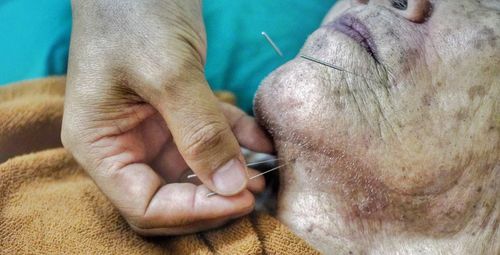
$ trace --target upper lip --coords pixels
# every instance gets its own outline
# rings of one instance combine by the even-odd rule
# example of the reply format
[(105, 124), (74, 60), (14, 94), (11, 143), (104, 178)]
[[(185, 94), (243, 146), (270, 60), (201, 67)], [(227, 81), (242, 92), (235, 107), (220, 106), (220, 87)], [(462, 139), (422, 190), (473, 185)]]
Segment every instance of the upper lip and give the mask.
[(326, 26), (342, 33), (348, 36), (360, 44), (364, 48), (365, 48), (370, 55), (377, 61), (377, 54), (376, 45), (373, 40), (373, 38), (369, 30), (364, 23), (354, 16), (350, 14), (345, 14), (328, 24)]

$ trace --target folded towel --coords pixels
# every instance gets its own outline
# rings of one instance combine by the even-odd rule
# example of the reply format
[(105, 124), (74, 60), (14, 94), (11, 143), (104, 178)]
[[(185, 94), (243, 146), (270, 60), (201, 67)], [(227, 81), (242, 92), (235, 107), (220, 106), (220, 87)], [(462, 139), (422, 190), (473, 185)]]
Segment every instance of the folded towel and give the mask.
[(319, 254), (313, 248), (292, 233), (276, 219), (267, 214), (255, 213), (235, 221), (219, 229), (196, 234), (173, 237), (144, 238), (134, 233), (117, 211), (72, 158), (61, 146), (59, 135), (62, 115), (65, 79), (61, 78), (48, 78), (0, 88), (0, 254), (190, 254)]

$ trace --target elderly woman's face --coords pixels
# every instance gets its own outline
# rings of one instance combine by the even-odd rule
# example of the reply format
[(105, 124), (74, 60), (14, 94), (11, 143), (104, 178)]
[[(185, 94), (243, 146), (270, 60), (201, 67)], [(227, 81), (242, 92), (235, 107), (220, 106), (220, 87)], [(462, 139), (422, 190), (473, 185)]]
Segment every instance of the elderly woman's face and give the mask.
[[(294, 169), (282, 170), (284, 185), (312, 182), (316, 190), (340, 194), (347, 204), (346, 215), (360, 217), (422, 217), (423, 210), (428, 214), (432, 205), (407, 203), (409, 197), (435, 197), (448, 191), (446, 198), (436, 199), (433, 204), (441, 203), (443, 207), (432, 212), (438, 214), (454, 204), (460, 212), (473, 205), (464, 204), (456, 205), (458, 200), (447, 202), (457, 196), (477, 196), (481, 187), (470, 188), (465, 184), (454, 192), (448, 193), (466, 179), (471, 183), (487, 176), (499, 162), (499, 129), (500, 121), (498, 100), (500, 95), (500, 0), (468, 0), (402, 1), (402, 7), (392, 1), (342, 1), (333, 8), (321, 27), (310, 36), (300, 54), (338, 66), (349, 71), (344, 72), (298, 57), (276, 70), (262, 84), (255, 102), (256, 115), (270, 132), (276, 142), (279, 154), (292, 162)], [(409, 208), (390, 208), (399, 202)], [(411, 209), (409, 213), (400, 211)]]

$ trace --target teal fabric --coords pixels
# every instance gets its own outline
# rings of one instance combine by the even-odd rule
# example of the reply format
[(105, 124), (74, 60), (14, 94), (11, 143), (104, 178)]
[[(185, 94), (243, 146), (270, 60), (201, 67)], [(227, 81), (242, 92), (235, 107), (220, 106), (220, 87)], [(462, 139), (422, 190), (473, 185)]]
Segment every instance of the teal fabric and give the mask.
[[(229, 90), (237, 94), (239, 106), (250, 113), (253, 96), (261, 80), (277, 67), (295, 56), (308, 35), (317, 27), (328, 10), (336, 0), (204, 0), (203, 8), (208, 40), (208, 53), (206, 67), (206, 76), (213, 90)], [(71, 24), (71, 9), (69, 0), (0, 0), (0, 84), (58, 74), (64, 74), (66, 70)], [(279, 57), (261, 35), (262, 30), (267, 32), (285, 54), (283, 58)]]
[[(204, 16), (207, 30), (208, 50), (206, 69), (206, 75), (211, 86), (215, 89), (226, 89), (235, 93), (238, 98), (238, 105), (247, 112), (251, 112), (253, 96), (260, 82), (264, 78), (272, 71), (295, 56), (300, 49), (308, 35), (318, 27), (326, 13), (336, 1), (334, 0), (204, 0)], [(261, 34), (262, 30), (266, 32), (275, 42), (284, 54), (283, 58), (279, 57)]]
[(0, 84), (58, 74), (64, 74), (66, 71), (67, 60), (71, 27), (71, 9), (69, 0), (0, 0)]

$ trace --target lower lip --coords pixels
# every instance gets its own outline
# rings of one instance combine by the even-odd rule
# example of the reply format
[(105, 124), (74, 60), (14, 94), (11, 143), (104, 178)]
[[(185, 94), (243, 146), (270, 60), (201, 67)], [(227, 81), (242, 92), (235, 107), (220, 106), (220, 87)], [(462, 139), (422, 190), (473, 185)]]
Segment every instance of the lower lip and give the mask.
[(359, 43), (362, 47), (366, 49), (369, 54), (376, 60), (377, 60), (376, 52), (376, 48), (370, 33), (367, 27), (360, 21), (356, 18), (350, 15), (344, 15), (327, 25), (327, 27), (332, 28), (336, 31), (338, 31), (348, 36), (355, 41)]

